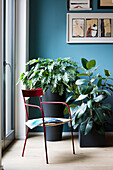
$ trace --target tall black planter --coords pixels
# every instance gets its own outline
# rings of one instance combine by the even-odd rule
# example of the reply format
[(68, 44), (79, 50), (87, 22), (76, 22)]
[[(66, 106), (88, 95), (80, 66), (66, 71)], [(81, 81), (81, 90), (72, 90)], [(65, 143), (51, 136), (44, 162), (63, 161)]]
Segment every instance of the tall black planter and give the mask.
[(80, 147), (104, 147), (105, 145), (105, 135), (98, 134), (95, 130), (94, 127), (91, 132), (87, 135), (83, 135), (80, 131), (79, 129), (79, 141)]
[[(61, 104), (43, 104), (44, 111), (45, 117), (57, 117), (61, 118), (65, 117), (63, 115), (64, 108), (65, 106)], [(62, 133), (63, 125), (58, 126), (46, 127), (47, 137), (47, 141), (58, 141), (62, 140)], [(51, 89), (48, 89), (45, 95), (43, 95), (42, 101), (60, 101), (64, 102), (66, 98), (65, 95), (60, 96), (58, 93), (53, 93), (49, 90)]]

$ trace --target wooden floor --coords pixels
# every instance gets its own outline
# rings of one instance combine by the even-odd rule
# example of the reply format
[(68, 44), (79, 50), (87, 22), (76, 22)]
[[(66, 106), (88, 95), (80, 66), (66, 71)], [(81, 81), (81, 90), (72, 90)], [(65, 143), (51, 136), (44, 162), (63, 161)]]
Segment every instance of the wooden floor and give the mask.
[[(21, 154), (24, 140), (18, 140), (14, 141), (13, 145), (8, 148), (5, 152), (3, 156), (3, 160), (2, 164), (3, 164), (5, 170), (113, 170), (113, 146), (101, 148), (80, 148), (79, 146), (78, 139), (75, 135), (76, 156), (72, 154), (72, 149), (71, 140), (69, 136), (64, 136), (62, 141), (58, 142), (47, 142), (48, 146), (48, 150), (49, 164), (47, 165), (45, 161), (44, 142), (42, 134), (41, 136), (37, 136), (29, 137), (27, 143), (25, 153), (25, 155), (22, 159)], [(113, 138), (111, 138), (110, 141), (113, 145)], [(107, 139), (108, 141), (108, 136)]]

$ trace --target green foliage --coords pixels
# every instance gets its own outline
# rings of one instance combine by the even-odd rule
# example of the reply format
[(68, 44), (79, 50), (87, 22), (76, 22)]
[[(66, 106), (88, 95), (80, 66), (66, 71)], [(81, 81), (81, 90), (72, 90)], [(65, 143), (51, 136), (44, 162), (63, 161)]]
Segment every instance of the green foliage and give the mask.
[[(109, 83), (106, 82), (109, 80), (113, 80), (110, 76), (111, 76), (111, 74), (108, 70), (104, 70), (105, 77), (101, 76), (98, 72), (98, 74), (94, 76), (94, 72), (98, 69), (99, 66), (96, 66), (96, 62), (97, 61), (93, 60), (88, 61), (87, 59), (83, 58), (82, 57), (81, 61), (83, 68), (84, 69), (81, 69), (83, 72), (76, 75), (81, 78), (75, 81), (75, 86), (69, 86), (67, 87), (71, 89), (71, 94), (67, 99), (67, 103), (71, 105), (72, 123), (74, 129), (76, 129), (79, 125), (81, 132), (85, 135), (86, 135), (94, 128), (99, 134), (103, 134), (105, 130), (104, 127), (105, 123), (107, 122), (106, 117), (106, 115), (109, 119), (111, 116), (111, 109), (112, 111), (111, 104), (108, 103), (104, 104), (103, 105), (103, 101), (109, 96), (111, 96), (111, 92), (109, 91), (113, 91), (113, 85)], [(76, 104), (78, 105), (73, 105), (71, 104)], [(83, 77), (83, 78), (80, 77), (84, 76)]]
[[(77, 70), (78, 66), (77, 66), (76, 62), (71, 61), (70, 58), (62, 58), (64, 59), (59, 58), (55, 60), (49, 59), (45, 59), (39, 58), (37, 59), (33, 59), (26, 63), (27, 66), (29, 66), (29, 70), (24, 73), (21, 74), (19, 81), (21, 81), (26, 85), (27, 89), (31, 89), (42, 88), (44, 93), (45, 93), (49, 86), (50, 86), (51, 92), (57, 92), (61, 95), (66, 91), (70, 89), (64, 84), (69, 84), (69, 85), (77, 79), (77, 75), (78, 71)], [(71, 89), (70, 90), (71, 92)]]

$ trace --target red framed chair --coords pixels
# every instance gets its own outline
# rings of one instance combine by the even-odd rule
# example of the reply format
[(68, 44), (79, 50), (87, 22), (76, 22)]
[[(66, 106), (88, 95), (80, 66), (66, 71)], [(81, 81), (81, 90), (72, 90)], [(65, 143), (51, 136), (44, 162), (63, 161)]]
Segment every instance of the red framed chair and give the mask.
[[(42, 122), (44, 133), (44, 138), (45, 146), (46, 162), (48, 165), (48, 157), (47, 150), (46, 135), (46, 126), (51, 126), (60, 125), (66, 123), (70, 121), (71, 127), (72, 144), (73, 150), (73, 154), (75, 154), (74, 144), (73, 133), (72, 123), (71, 118), (71, 114), (69, 106), (64, 102), (42, 102), (41, 99), (42, 94), (43, 96), (43, 91), (40, 87), (40, 89), (24, 90), (22, 90), (23, 98), (25, 107), (27, 122), (29, 119), (27, 110), (27, 106), (32, 107), (34, 107), (40, 109), (41, 113), (42, 113), (42, 117), (43, 123)], [(61, 122), (54, 122), (49, 124), (44, 122), (44, 117), (45, 119), (44, 113), (43, 106), (41, 105), (45, 103), (58, 104), (62, 104), (68, 107), (69, 113), (69, 115), (70, 119), (65, 119), (65, 121)], [(26, 103), (25, 98), (26, 97), (37, 97), (38, 95), (40, 102), (40, 106)], [(29, 127), (27, 127), (26, 137), (24, 143), (22, 154), (22, 158), (24, 155), (24, 154), (26, 143), (29, 130)]]

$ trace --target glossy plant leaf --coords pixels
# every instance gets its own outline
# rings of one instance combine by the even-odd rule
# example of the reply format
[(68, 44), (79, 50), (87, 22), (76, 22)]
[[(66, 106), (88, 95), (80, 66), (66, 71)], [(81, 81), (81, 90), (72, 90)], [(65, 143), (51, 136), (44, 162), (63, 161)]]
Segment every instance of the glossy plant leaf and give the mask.
[(100, 108), (96, 108), (94, 109), (97, 116), (99, 120), (102, 124), (104, 123), (104, 119), (103, 110)]
[(93, 122), (89, 116), (85, 121), (81, 123), (80, 128), (81, 133), (85, 135), (87, 135), (91, 130), (93, 126)]
[(87, 93), (86, 95), (81, 94), (75, 101), (80, 101), (88, 97)]
[(89, 100), (87, 103), (89, 109), (92, 109), (93, 107), (93, 100)]
[(77, 85), (81, 85), (85, 83), (86, 82), (88, 81), (85, 79), (79, 79), (74, 83)]
[(109, 77), (110, 75), (111, 77), (111, 72), (110, 74), (109, 70), (104, 69), (105, 76)]
[(96, 63), (96, 61), (94, 60), (90, 60), (86, 65), (87, 69), (89, 70), (94, 67), (95, 67)]
[(88, 86), (82, 85), (80, 86), (79, 87), (80, 93), (86, 95), (84, 94), (88, 94), (93, 90), (94, 86), (92, 85), (93, 86)]
[(94, 98), (95, 103), (96, 102), (99, 102), (106, 98), (106, 96), (104, 95), (100, 95)]
[(76, 110), (76, 114), (78, 114), (77, 118), (80, 118), (85, 112), (87, 108), (87, 104), (82, 103), (81, 107), (80, 105), (77, 111)]
[(99, 88), (101, 86), (102, 80), (103, 79), (99, 79), (97, 85)]
[(86, 66), (88, 62), (88, 60), (84, 58), (82, 58), (81, 61), (83, 67), (87, 70), (87, 66)]

